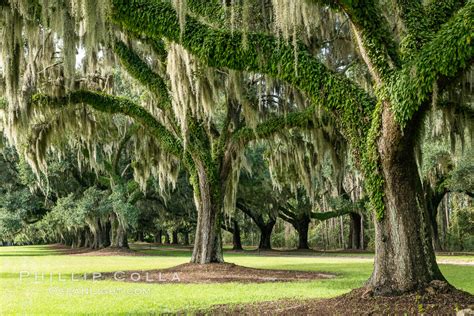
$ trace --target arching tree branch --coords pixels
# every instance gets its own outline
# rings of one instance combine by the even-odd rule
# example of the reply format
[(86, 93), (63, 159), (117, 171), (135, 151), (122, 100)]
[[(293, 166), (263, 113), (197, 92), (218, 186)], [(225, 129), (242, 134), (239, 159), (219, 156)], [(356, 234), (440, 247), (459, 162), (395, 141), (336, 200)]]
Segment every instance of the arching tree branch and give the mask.
[(419, 110), (423, 103), (427, 101), (431, 94), (435, 83), (442, 78), (450, 78), (465, 69), (471, 66), (474, 56), (473, 34), (474, 24), (474, 2), (469, 2), (466, 6), (459, 11), (450, 21), (443, 26), (433, 39), (423, 47), (419, 53), (413, 60), (406, 64), (398, 74), (389, 88), (390, 93), (392, 97), (393, 109), (397, 120), (403, 128), (413, 116), (415, 112)]
[(167, 110), (171, 108), (171, 102), (167, 87), (165, 82), (159, 75), (152, 71), (148, 65), (130, 48), (126, 44), (121, 41), (116, 41), (115, 44), (114, 50), (116, 54), (129, 74), (143, 85), (159, 99), (159, 105), (163, 110)]
[(80, 90), (69, 93), (67, 96), (58, 98), (39, 94), (33, 96), (32, 101), (33, 104), (58, 108), (72, 104), (82, 103), (87, 104), (99, 111), (107, 113), (118, 114), (123, 114), (132, 118), (137, 122), (150, 129), (152, 133), (160, 143), (162, 149), (179, 158), (183, 156), (183, 150), (181, 141), (177, 139), (159, 122), (148, 112), (143, 108), (131, 101), (123, 97), (118, 97), (91, 91)]
[(181, 31), (178, 17), (171, 4), (163, 1), (137, 0), (132, 2), (123, 0), (113, 0), (113, 20), (123, 28), (144, 33), (148, 36), (158, 39), (163, 37), (179, 43), (211, 67), (225, 67), (237, 70), (261, 72), (288, 82), (308, 94), (314, 103), (322, 106), (332, 112), (341, 123), (345, 135), (351, 142), (355, 151), (359, 151), (365, 146), (363, 139), (368, 130), (368, 125), (375, 102), (367, 93), (349, 80), (330, 70), (314, 57), (302, 46), (298, 51), (298, 61), (296, 65), (293, 45), (282, 43), (272, 36), (261, 34), (248, 34), (246, 48), (242, 43), (242, 33), (237, 31), (216, 30), (189, 16), (186, 19), (185, 29)]
[(255, 128), (247, 127), (243, 127), (234, 132), (232, 136), (234, 140), (244, 143), (254, 140), (267, 138), (278, 132), (289, 128), (300, 127), (304, 128), (315, 127), (314, 115), (315, 109), (313, 106), (302, 111), (281, 115), (269, 119), (259, 124)]

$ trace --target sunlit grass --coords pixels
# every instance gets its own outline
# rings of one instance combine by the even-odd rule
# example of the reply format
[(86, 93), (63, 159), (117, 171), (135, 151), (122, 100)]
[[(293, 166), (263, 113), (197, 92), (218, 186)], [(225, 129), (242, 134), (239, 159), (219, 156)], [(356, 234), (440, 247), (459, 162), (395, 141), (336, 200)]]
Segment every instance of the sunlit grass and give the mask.
[[(245, 284), (236, 283), (216, 284), (151, 284), (110, 281), (74, 281), (70, 279), (73, 272), (76, 280), (86, 272), (89, 280), (92, 272), (157, 269), (175, 266), (189, 261), (190, 250), (165, 247), (142, 251), (154, 254), (153, 256), (104, 256), (64, 255), (46, 246), (28, 246), (24, 247), (0, 247), (0, 314), (114, 314), (168, 312), (196, 309), (205, 309), (215, 304), (254, 302), (287, 298), (321, 298), (332, 297), (342, 294), (362, 285), (370, 275), (372, 267), (372, 254), (340, 254), (333, 256), (326, 254), (311, 256), (287, 255), (275, 253), (264, 255), (257, 252), (233, 253), (225, 253), (226, 261), (245, 266), (266, 269), (283, 269), (330, 272), (338, 275), (334, 279), (305, 282)], [(441, 265), (441, 269), (449, 281), (458, 288), (474, 293), (474, 266), (458, 265)], [(35, 281), (34, 272), (45, 273), (45, 279)], [(48, 273), (54, 273), (51, 282)], [(23, 279), (20, 281), (20, 274), (23, 270)], [(473, 260), (466, 257), (461, 260)]]

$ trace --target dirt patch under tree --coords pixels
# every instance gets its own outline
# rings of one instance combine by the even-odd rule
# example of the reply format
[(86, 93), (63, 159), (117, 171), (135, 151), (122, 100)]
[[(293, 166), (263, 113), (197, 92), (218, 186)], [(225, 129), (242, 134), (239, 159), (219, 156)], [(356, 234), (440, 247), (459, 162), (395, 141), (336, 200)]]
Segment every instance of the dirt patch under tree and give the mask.
[(334, 274), (303, 271), (273, 270), (249, 268), (229, 263), (199, 265), (197, 264), (187, 263), (166, 269), (140, 271), (125, 271), (118, 274), (114, 273), (102, 273), (102, 279), (117, 279), (132, 282), (161, 283), (222, 283), (233, 282), (250, 283), (281, 282), (308, 281), (319, 279), (335, 278)]
[(284, 300), (237, 305), (218, 305), (209, 310), (200, 312), (196, 314), (241, 315), (405, 315), (415, 315), (419, 314), (430, 315), (474, 315), (474, 296), (468, 293), (454, 289), (444, 282), (433, 281), (425, 291), (398, 296), (387, 297), (373, 296), (362, 288), (354, 290), (344, 295), (330, 299)]

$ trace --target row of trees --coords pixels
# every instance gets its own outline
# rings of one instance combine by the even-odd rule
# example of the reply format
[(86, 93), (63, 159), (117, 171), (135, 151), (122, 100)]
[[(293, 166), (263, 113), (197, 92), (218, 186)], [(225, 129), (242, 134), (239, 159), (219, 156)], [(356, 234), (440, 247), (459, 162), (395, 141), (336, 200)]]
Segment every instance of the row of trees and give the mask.
[[(47, 193), (42, 190), (28, 165), (20, 161), (12, 148), (4, 148), (3, 169), (12, 173), (6, 179), (1, 206), (4, 213), (4, 220), (1, 221), (3, 242), (32, 243), (61, 242), (74, 247), (89, 247), (95, 249), (106, 247), (127, 247), (127, 235), (140, 241), (144, 240), (169, 243), (178, 243), (178, 232), (184, 244), (189, 244), (189, 233), (195, 230), (196, 216), (192, 198), (192, 191), (184, 174), (180, 178), (168, 201), (159, 197), (155, 190), (149, 189), (143, 194), (135, 195), (137, 184), (130, 180), (124, 192), (110, 185), (111, 181), (101, 174), (96, 175), (86, 170), (79, 172), (75, 156), (65, 157), (59, 161), (49, 161)], [(245, 170), (239, 186), (237, 207), (242, 212), (233, 212), (224, 218), (222, 228), (233, 235), (234, 249), (241, 250), (241, 227), (253, 223), (258, 231), (260, 242), (259, 249), (271, 249), (271, 235), (278, 216), (292, 225), (300, 237), (298, 248), (308, 249), (308, 229), (312, 218), (323, 220), (346, 214), (361, 211), (349, 205), (344, 209), (323, 213), (314, 213), (305, 194), (301, 191), (297, 197), (288, 190), (279, 196), (280, 201), (275, 201), (275, 194), (261, 150), (249, 153), (249, 160), (253, 160), (251, 175)], [(23, 210), (30, 207), (28, 213)]]
[[(2, 165), (4, 184), (0, 201), (2, 216), (0, 222), (2, 243), (7, 244), (55, 243), (60, 242), (73, 247), (88, 247), (95, 249), (106, 247), (128, 247), (127, 239), (168, 244), (190, 245), (196, 224), (196, 217), (191, 190), (184, 175), (180, 178), (178, 185), (167, 204), (152, 190), (136, 199), (135, 203), (124, 204), (120, 198), (124, 192), (112, 191), (110, 187), (93, 180), (97, 175), (85, 172), (80, 173), (72, 156), (62, 161), (50, 161), (48, 171), (48, 196), (37, 186), (34, 176), (26, 163), (19, 161), (14, 149), (8, 147), (3, 150)], [(300, 249), (309, 249), (311, 236), (311, 245), (319, 249), (374, 249), (373, 222), (365, 207), (366, 199), (361, 199), (354, 203), (347, 196), (337, 197), (327, 196), (326, 213), (314, 212), (303, 189), (295, 195), (287, 188), (276, 195), (261, 148), (247, 153), (252, 165), (252, 173), (243, 170), (239, 185), (236, 211), (224, 218), (222, 229), (230, 234), (224, 236), (224, 242), (233, 243), (233, 250), (242, 250), (242, 244), (255, 245), (262, 250), (272, 249), (272, 241), (278, 247), (296, 247)], [(457, 189), (450, 186), (450, 180), (445, 183), (445, 192), (438, 202), (433, 227), (433, 246), (439, 250), (472, 250), (474, 245), (470, 210), (465, 204), (470, 193), (466, 183), (462, 186), (456, 181)], [(462, 173), (468, 174), (465, 168), (472, 168), (473, 164), (467, 161), (472, 155), (461, 157), (458, 167), (444, 173), (440, 168), (446, 163), (443, 147), (438, 145), (431, 149), (425, 154), (424, 167), (428, 171), (424, 177), (426, 183), (435, 172), (437, 177), (453, 178)], [(125, 224), (117, 231), (116, 221), (117, 213)], [(426, 185), (427, 190), (432, 191), (431, 186)], [(459, 191), (467, 193), (463, 198)], [(437, 165), (429, 167), (433, 162)]]
[[(474, 3), (470, 1), (396, 1), (390, 5), (383, 5), (382, 1), (230, 1), (203, 1), (113, 0), (96, 3), (90, 0), (76, 0), (46, 3), (10, 0), (0, 2), (3, 14), (2, 56), (6, 102), (6, 135), (28, 160), (38, 178), (47, 173), (47, 153), (60, 153), (72, 148), (78, 151), (80, 161), (92, 167), (100, 184), (108, 187), (111, 214), (110, 225), (118, 237), (126, 228), (124, 219), (147, 189), (149, 179), (155, 179), (160, 197), (166, 200), (183, 170), (189, 180), (197, 213), (192, 263), (223, 262), (221, 230), (226, 216), (237, 208), (254, 220), (261, 229), (264, 243), (276, 215), (290, 222), (303, 237), (310, 217), (326, 218), (367, 197), (374, 220), (375, 270), (366, 286), (376, 294), (395, 294), (425, 287), (433, 280), (444, 280), (435, 260), (433, 244), (438, 189), (460, 192), (473, 191), (457, 188), (465, 171), (449, 173), (453, 181), (443, 181), (442, 189), (428, 174), (431, 194), (423, 181), (421, 147), (433, 140), (428, 136), (451, 138), (451, 153), (456, 154), (455, 140), (471, 143), (472, 103), (469, 87), (474, 49), (472, 42)], [(247, 185), (239, 194), (239, 183), (247, 149), (263, 142), (270, 150), (268, 157), (269, 176), (249, 179), (259, 184), (253, 199), (245, 199)], [(133, 79), (132, 91), (125, 91), (112, 71), (116, 60)], [(279, 190), (278, 196), (265, 194), (268, 177)], [(121, 165), (121, 153), (129, 141), (130, 153)], [(85, 200), (75, 206), (95, 204), (88, 193)], [(337, 198), (331, 210), (327, 196)], [(85, 57), (78, 60), (79, 50), (85, 51)], [(116, 121), (118, 114), (129, 117)]]

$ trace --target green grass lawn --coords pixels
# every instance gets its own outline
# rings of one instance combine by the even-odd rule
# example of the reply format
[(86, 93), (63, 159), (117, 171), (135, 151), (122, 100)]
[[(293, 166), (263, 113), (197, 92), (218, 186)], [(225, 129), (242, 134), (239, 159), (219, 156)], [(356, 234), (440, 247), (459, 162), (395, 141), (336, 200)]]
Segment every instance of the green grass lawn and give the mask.
[[(152, 256), (79, 256), (63, 255), (46, 246), (26, 246), (24, 247), (0, 247), (0, 314), (119, 314), (165, 312), (208, 308), (214, 304), (241, 303), (290, 298), (323, 298), (337, 296), (362, 285), (369, 276), (372, 268), (372, 256), (368, 254), (339, 254), (333, 256), (327, 253), (314, 255), (287, 255), (275, 253), (264, 255), (256, 252), (236, 253), (226, 253), (225, 257), (226, 261), (245, 266), (266, 269), (284, 269), (329, 272), (337, 274), (335, 279), (305, 282), (245, 284), (236, 283), (216, 284), (151, 284), (110, 281), (76, 280), (85, 273), (166, 268), (190, 261), (190, 250), (164, 248), (140, 250), (154, 255)], [(459, 288), (474, 294), (474, 266), (444, 264), (440, 266), (447, 280)], [(441, 257), (441, 259), (457, 258), (465, 262), (474, 262), (474, 256), (466, 257)], [(35, 281), (34, 272), (46, 273), (44, 281)], [(54, 274), (51, 282), (48, 273)], [(19, 274), (24, 271), (22, 281)], [(73, 272), (75, 281), (71, 279)], [(142, 249), (147, 247), (140, 245)]]

